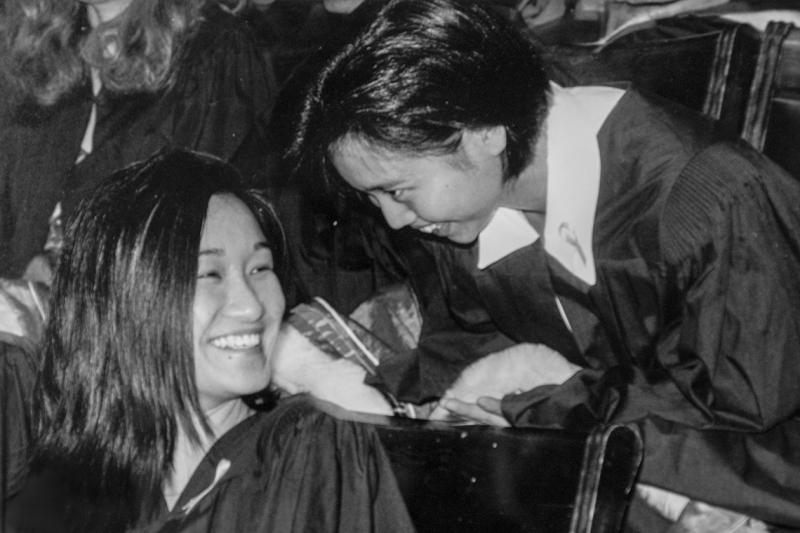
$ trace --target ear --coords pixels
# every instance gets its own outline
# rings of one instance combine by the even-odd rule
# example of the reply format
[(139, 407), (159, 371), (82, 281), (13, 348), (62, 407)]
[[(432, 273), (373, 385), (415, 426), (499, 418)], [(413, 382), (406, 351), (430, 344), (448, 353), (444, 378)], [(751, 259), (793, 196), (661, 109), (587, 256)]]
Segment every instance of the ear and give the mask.
[(463, 140), (468, 147), (473, 150), (477, 150), (484, 154), (494, 156), (499, 156), (506, 149), (507, 136), (505, 127), (501, 125), (494, 126), (475, 129), (469, 129), (464, 132)]

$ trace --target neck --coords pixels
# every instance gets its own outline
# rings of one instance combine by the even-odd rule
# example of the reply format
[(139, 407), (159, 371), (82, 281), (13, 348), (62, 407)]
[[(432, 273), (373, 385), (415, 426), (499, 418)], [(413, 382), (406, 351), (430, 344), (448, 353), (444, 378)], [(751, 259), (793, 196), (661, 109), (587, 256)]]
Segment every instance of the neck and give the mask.
[(202, 430), (200, 423), (196, 420), (195, 425), (200, 441), (199, 443), (191, 442), (180, 424), (178, 428), (178, 433), (172, 460), (172, 472), (169, 478), (164, 482), (163, 491), (169, 509), (173, 508), (194, 472), (209, 450), (218, 439), (240, 422), (251, 416), (253, 412), (242, 400), (237, 398), (223, 403), (204, 412), (205, 419), (211, 431), (211, 435)]
[(253, 414), (253, 410), (248, 407), (239, 397), (220, 404), (204, 412), (206, 420), (214, 435), (214, 441), (215, 441), (236, 425)]

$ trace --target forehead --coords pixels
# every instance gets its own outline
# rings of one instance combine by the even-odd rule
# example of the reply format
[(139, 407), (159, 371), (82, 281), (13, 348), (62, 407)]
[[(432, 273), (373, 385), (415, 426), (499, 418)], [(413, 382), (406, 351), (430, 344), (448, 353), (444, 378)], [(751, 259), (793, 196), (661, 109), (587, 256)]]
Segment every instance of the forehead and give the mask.
[(347, 136), (330, 147), (330, 155), (332, 163), (347, 182), (362, 189), (385, 187), (414, 180), (420, 177), (436, 175), (444, 169), (452, 169), (457, 166), (458, 152), (454, 154), (414, 153), (395, 151), (374, 144), (354, 136)]
[(262, 230), (255, 217), (248, 207), (238, 197), (228, 194), (219, 194), (211, 197), (208, 205), (206, 218), (203, 228), (201, 239), (201, 247), (209, 246), (224, 247), (246, 241), (251, 243), (264, 241), (265, 237)]

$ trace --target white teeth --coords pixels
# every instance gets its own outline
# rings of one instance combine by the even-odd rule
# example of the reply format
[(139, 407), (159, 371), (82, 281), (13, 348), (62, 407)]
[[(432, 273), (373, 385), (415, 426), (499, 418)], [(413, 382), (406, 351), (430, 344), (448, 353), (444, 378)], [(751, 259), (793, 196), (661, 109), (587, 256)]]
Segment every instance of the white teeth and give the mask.
[(425, 233), (432, 234), (436, 232), (440, 227), (440, 225), (438, 224), (433, 223), (422, 227), (418, 228), (418, 230)]
[(260, 345), (261, 341), (261, 336), (258, 334), (253, 333), (254, 334), (229, 335), (216, 338), (211, 341), (211, 344), (216, 347), (222, 349), (243, 350), (252, 348)]

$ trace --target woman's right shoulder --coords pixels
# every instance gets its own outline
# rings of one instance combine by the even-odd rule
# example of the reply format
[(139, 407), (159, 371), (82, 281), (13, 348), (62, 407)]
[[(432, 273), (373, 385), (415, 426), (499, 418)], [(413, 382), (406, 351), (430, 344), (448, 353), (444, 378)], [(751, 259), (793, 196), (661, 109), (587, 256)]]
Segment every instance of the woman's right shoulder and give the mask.
[[(272, 411), (260, 414), (251, 431), (255, 431), (259, 437), (261, 453), (268, 449), (272, 453), (295, 450), (299, 447), (314, 447), (315, 443), (326, 442), (349, 446), (349, 443), (361, 441), (365, 438), (369, 439), (370, 430), (367, 426), (348, 419), (347, 412), (337, 406), (324, 402), (306, 394), (300, 394), (281, 400)], [(329, 451), (332, 446), (326, 446)]]
[(271, 411), (261, 414), (261, 418), (258, 423), (262, 426), (262, 430), (282, 435), (293, 433), (304, 432), (311, 426), (337, 419), (329, 414), (321, 402), (308, 394), (298, 394), (280, 400)]

